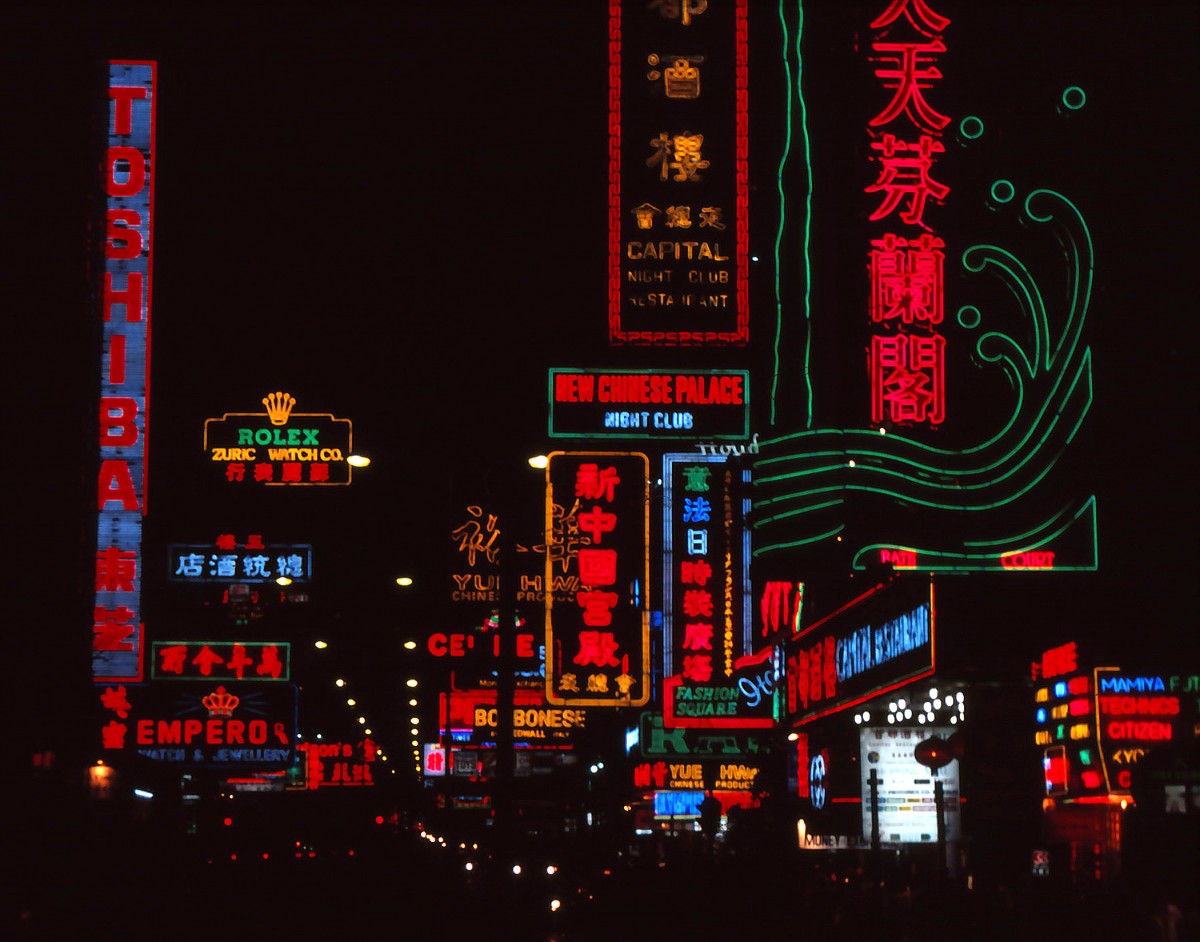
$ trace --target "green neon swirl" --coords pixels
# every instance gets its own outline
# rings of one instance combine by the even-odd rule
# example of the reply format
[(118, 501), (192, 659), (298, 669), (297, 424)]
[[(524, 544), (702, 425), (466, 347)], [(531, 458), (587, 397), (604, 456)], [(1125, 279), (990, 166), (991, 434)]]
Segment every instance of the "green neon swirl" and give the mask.
[[(1094, 571), (1098, 565), (1098, 547), (1096, 541), (1096, 502), (1093, 494), (1074, 509), (1064, 508), (1033, 530), (1006, 540), (1000, 539), (983, 543), (965, 540), (965, 545), (991, 545), (1003, 549), (1004, 555), (1027, 552), (1051, 544), (1079, 522), (1086, 515), (1088, 519), (1087, 527), (1091, 538), (1091, 559), (1081, 564), (1053, 566), (1054, 571)], [(922, 571), (996, 571), (997, 551), (986, 553), (958, 553), (950, 551), (927, 550), (885, 543), (876, 543), (861, 548), (854, 556), (852, 566), (856, 571), (868, 568), (865, 560), (870, 554), (885, 550), (901, 550), (917, 554), (922, 560), (918, 568)]]
[[(1055, 344), (1044, 298), (1035, 278), (1012, 253), (996, 246), (976, 245), (963, 252), (962, 261), (967, 271), (993, 273), (1009, 288), (1033, 335), (1029, 350), (1010, 335), (991, 330), (977, 339), (974, 352), (979, 363), (1002, 368), (1014, 391), (1012, 411), (1000, 429), (989, 438), (961, 451), (935, 448), (897, 434), (882, 437), (870, 430), (811, 429), (767, 440), (756, 463), (755, 488), (763, 496), (755, 501), (756, 529), (797, 516), (801, 509), (814, 510), (841, 503), (854, 490), (883, 495), (904, 503), (940, 510), (992, 510), (1017, 501), (1043, 480), (1078, 433), (1092, 403), (1090, 351), (1082, 345), (1082, 334), (1093, 287), (1093, 244), (1082, 214), (1063, 194), (1041, 188), (1030, 193), (1021, 207), (1033, 223), (1057, 222), (1068, 257), (1069, 300), (1061, 331)], [(783, 545), (760, 542), (755, 556)], [(1041, 401), (1030, 413), (1027, 403)]]

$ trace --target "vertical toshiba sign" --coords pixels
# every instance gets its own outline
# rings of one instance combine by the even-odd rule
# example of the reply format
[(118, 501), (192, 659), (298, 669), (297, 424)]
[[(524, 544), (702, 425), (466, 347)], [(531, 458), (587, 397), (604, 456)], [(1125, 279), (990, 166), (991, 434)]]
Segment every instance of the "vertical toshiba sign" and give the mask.
[(142, 517), (144, 513), (147, 454), (148, 362), (151, 284), (154, 126), (156, 65), (152, 62), (110, 61), (108, 73), (108, 115), (103, 176), (106, 193), (106, 228), (101, 296), (102, 338), (99, 414), (98, 515), (92, 660), (93, 681), (140, 681), (144, 670), (140, 602)]

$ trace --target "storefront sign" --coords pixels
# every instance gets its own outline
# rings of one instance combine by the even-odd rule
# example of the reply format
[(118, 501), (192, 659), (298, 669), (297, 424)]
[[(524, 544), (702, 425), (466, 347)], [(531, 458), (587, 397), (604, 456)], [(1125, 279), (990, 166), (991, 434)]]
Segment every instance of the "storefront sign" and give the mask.
[(575, 576), (581, 588), (569, 602), (546, 597), (546, 698), (556, 706), (641, 706), (649, 700), (649, 522), (648, 457), (643, 453), (553, 452), (546, 469), (546, 579), (549, 584), (560, 564), (567, 574)]
[(107, 226), (105, 239), (101, 313), (102, 349), (100, 373), (98, 511), (91, 646), (93, 679), (97, 682), (137, 682), (143, 678), (143, 625), (141, 620), (142, 534), (148, 453), (146, 418), (149, 406), (148, 357), (150, 332), (155, 160), (156, 63), (136, 61), (111, 61), (108, 68), (107, 151), (104, 163)]
[(685, 2), (649, 4), (615, 0), (609, 4), (609, 224), (608, 322), (610, 343), (667, 346), (746, 344), (749, 338), (748, 162), (748, 0), (714, 3)]
[(913, 583), (900, 576), (881, 584), (803, 630), (786, 646), (786, 711), (795, 726), (851, 707), (887, 691), (935, 672), (935, 625), (932, 581), (919, 575)]
[(549, 372), (549, 437), (588, 438), (686, 439), (707, 438), (744, 440), (749, 435), (749, 374), (745, 371), (576, 370), (552, 368)]
[(352, 482), (352, 466), (345, 460), (352, 455), (352, 422), (326, 413), (295, 412), (296, 398), (287, 392), (275, 391), (262, 398), (264, 413), (226, 413), (220, 418), (206, 419), (204, 429), (204, 449), (210, 461), (218, 466), (228, 482), (273, 486), (300, 485), (345, 485)]
[(152, 643), (151, 679), (194, 680), (204, 682), (216, 679), (235, 680), (286, 681), (290, 680), (291, 643), (285, 642), (160, 641)]
[(160, 681), (142, 685), (111, 685), (99, 687), (98, 702), (108, 722), (102, 728), (103, 754), (134, 753), (148, 760), (189, 768), (288, 769), (293, 762), (296, 739), (298, 693), (295, 685), (214, 680), (206, 684)]

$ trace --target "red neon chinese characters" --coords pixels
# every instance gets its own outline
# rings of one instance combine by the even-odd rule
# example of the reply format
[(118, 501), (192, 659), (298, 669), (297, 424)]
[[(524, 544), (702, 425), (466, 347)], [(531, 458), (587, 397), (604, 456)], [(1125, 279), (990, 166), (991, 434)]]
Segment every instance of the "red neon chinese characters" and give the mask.
[(923, 218), (927, 200), (931, 197), (940, 202), (949, 192), (949, 187), (931, 178), (929, 172), (932, 167), (934, 154), (944, 152), (944, 145), (928, 135), (921, 135), (915, 145), (900, 140), (891, 134), (884, 134), (882, 142), (872, 142), (871, 147), (881, 153), (879, 160), (882, 165), (878, 179), (864, 190), (868, 193), (883, 193), (882, 203), (869, 216), (871, 221), (877, 221), (895, 212), (907, 197), (906, 207), (899, 212), (899, 217), (905, 224), (926, 227)]
[(871, 262), (871, 320), (876, 323), (893, 321), (907, 325), (941, 323), (944, 317), (943, 282), (944, 242), (926, 233), (911, 241), (889, 233), (882, 239), (872, 241)]
[(887, 9), (870, 23), (871, 29), (881, 29), (894, 23), (901, 15), (905, 16), (910, 24), (919, 31), (926, 34), (939, 33), (951, 23), (949, 19), (937, 13), (923, 0), (892, 0)]
[(951, 119), (931, 108), (920, 89), (929, 87), (930, 81), (942, 78), (942, 73), (934, 66), (919, 68), (921, 64), (929, 62), (936, 54), (946, 51), (940, 40), (925, 44), (907, 43), (872, 43), (872, 50), (883, 54), (880, 58), (895, 62), (896, 68), (880, 68), (875, 70), (875, 76), (883, 80), (883, 86), (896, 92), (888, 106), (868, 123), (873, 127), (890, 123), (903, 113), (919, 128), (929, 131), (940, 131)]
[(944, 354), (945, 338), (939, 335), (928, 337), (900, 334), (891, 336), (872, 336), (870, 349), (871, 403), (871, 421), (876, 424), (888, 421), (897, 423), (926, 422), (937, 424), (943, 420), (945, 411), (944, 376)]
[[(925, 93), (944, 77), (935, 61), (947, 50), (941, 34), (950, 23), (923, 0), (893, 0), (870, 24), (878, 32), (870, 44), (874, 76), (890, 95), (886, 105), (866, 123), (878, 176), (863, 192), (879, 197), (868, 219), (911, 230), (896, 229), (871, 240), (869, 260), (869, 313), (871, 323), (888, 329), (870, 339), (871, 423), (940, 424), (945, 419), (944, 338), (933, 328), (944, 321), (944, 244), (926, 218), (928, 208), (946, 199), (951, 188), (939, 179), (934, 164), (945, 150), (940, 133), (952, 120), (931, 103)], [(914, 39), (892, 34), (907, 31), (903, 20), (921, 35)], [(909, 126), (907, 131), (894, 127), (899, 123)]]
[(576, 664), (614, 667), (620, 664), (615, 655), (618, 646), (612, 633), (596, 631), (581, 631), (579, 635), (580, 649), (578, 654), (573, 659)]

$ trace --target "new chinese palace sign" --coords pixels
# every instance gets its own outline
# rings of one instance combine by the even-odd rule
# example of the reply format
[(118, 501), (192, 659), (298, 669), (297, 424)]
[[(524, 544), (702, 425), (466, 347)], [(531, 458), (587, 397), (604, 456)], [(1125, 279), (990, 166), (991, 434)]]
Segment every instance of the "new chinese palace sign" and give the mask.
[(648, 457), (640, 453), (582, 452), (555, 452), (548, 456), (546, 508), (546, 564), (548, 585), (559, 557), (568, 574), (576, 576), (580, 587), (572, 599), (560, 600), (553, 592), (546, 595), (546, 699), (551, 705), (640, 706), (649, 700), (649, 524)]
[(284, 391), (269, 393), (262, 401), (266, 411), (259, 413), (226, 413), (222, 417), (205, 420), (203, 446), (210, 461), (218, 466), (226, 480), (236, 483), (251, 483), (272, 486), (295, 485), (343, 485), (351, 483), (352, 469), (346, 459), (352, 454), (352, 422), (326, 413), (295, 412), (296, 399)]
[(744, 439), (749, 438), (749, 377), (746, 371), (601, 370), (553, 368), (549, 372), (550, 437), (581, 438), (634, 438), (643, 439), (683, 438)]
[(748, 271), (748, 104), (747, 1), (636, 3), (609, 0), (609, 241), (608, 314), (610, 343), (664, 346), (746, 344), (749, 332)]

